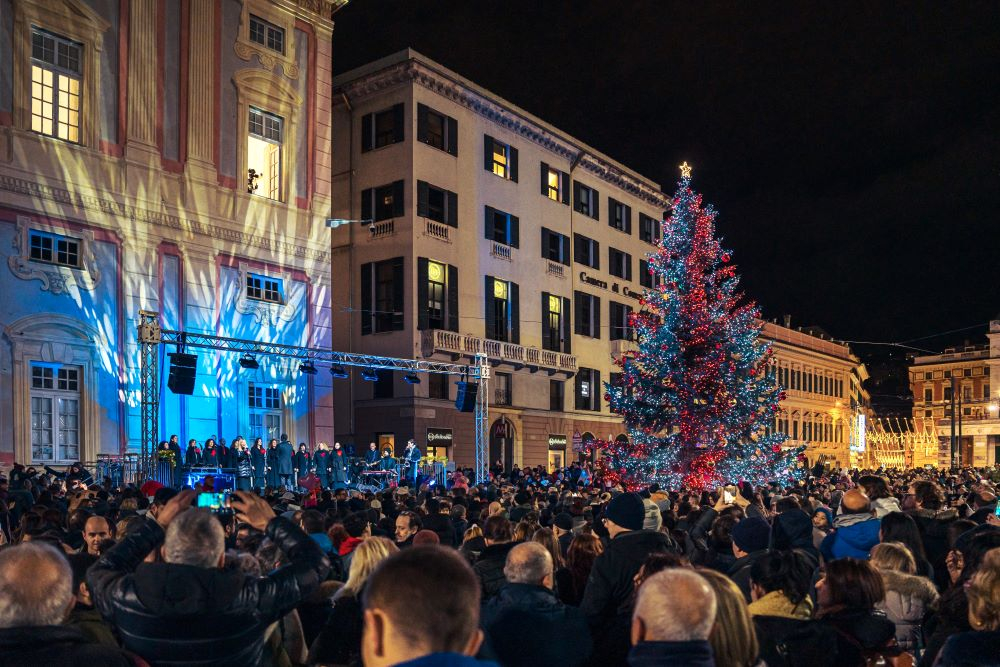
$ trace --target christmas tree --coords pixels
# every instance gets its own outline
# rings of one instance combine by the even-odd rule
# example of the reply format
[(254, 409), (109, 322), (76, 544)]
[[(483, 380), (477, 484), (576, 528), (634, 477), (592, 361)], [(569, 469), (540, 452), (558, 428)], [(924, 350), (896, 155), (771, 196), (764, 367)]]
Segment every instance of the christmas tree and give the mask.
[(690, 188), (690, 168), (685, 163), (658, 249), (648, 259), (654, 287), (645, 292), (640, 311), (629, 318), (639, 347), (614, 360), (622, 370), (615, 382), (605, 385), (612, 411), (622, 416), (630, 435), (629, 442), (601, 442), (599, 467), (605, 478), (634, 490), (656, 483), (665, 488), (708, 489), (727, 483), (785, 481), (797, 476), (801, 449), (784, 449), (785, 435), (771, 429), (783, 395), (769, 364), (772, 354), (769, 343), (760, 340), (759, 309), (737, 292), (738, 277), (730, 255), (715, 236), (715, 210)]

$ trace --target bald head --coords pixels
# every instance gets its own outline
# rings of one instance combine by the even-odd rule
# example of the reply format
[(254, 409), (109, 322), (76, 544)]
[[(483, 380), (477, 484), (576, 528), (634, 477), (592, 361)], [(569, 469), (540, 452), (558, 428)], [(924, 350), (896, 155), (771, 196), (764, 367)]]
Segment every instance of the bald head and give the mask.
[(692, 570), (684, 568), (669, 568), (653, 575), (645, 580), (639, 589), (632, 622), (632, 644), (644, 641), (681, 641), (706, 640), (710, 634), (716, 617), (716, 599), (713, 591), (705, 579)]
[(553, 563), (552, 558), (547, 549), (539, 543), (533, 542), (527, 542), (516, 545), (508, 554), (504, 569), (505, 578), (510, 583), (537, 585), (543, 585), (551, 588), (553, 573)]
[(98, 557), (100, 553), (99, 547), (102, 542), (113, 537), (112, 527), (109, 521), (103, 516), (92, 516), (85, 522), (83, 533), (85, 543), (87, 548), (87, 552)]
[(0, 628), (60, 625), (66, 617), (74, 601), (72, 588), (73, 574), (68, 562), (54, 547), (38, 542), (31, 542), (0, 551), (0, 605)]
[(861, 489), (852, 489), (844, 494), (841, 501), (841, 513), (848, 514), (869, 513), (871, 510), (871, 503), (867, 494)]

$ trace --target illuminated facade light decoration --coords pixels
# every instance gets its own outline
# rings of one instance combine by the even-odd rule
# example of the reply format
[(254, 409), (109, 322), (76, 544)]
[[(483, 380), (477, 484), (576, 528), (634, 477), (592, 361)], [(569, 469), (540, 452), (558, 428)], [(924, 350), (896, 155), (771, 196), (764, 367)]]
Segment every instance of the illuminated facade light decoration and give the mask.
[(239, 361), (240, 366), (245, 369), (254, 370), (258, 369), (260, 365), (254, 356), (248, 354), (242, 356)]

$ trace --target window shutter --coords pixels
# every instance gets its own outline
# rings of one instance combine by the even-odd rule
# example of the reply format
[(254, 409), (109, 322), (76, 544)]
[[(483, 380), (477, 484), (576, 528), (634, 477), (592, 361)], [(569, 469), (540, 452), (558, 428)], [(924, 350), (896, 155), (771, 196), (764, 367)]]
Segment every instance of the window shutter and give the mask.
[(492, 156), (493, 148), (493, 143), (494, 141), (492, 137), (488, 135), (484, 135), (484, 169), (488, 171), (492, 172), (493, 162)]
[(593, 257), (592, 255), (593, 264), (592, 268), (596, 270), (600, 270), (600, 257), (599, 242), (595, 241), (592, 241)]
[(600, 372), (597, 370), (592, 370), (591, 399), (591, 408), (596, 411), (601, 411), (604, 390), (601, 384)]
[(519, 217), (510, 214), (509, 219), (509, 241), (511, 246), (515, 248), (519, 248)]
[(582, 192), (582, 188), (580, 183), (574, 180), (573, 185), (573, 206), (574, 210), (578, 212), (582, 212), (582, 203), (581, 198)]
[(560, 235), (561, 263), (569, 267), (571, 263), (569, 243), (569, 237), (564, 235)]
[(593, 323), (593, 331), (592, 333), (593, 337), (598, 339), (602, 338), (601, 329), (601, 299), (595, 296), (591, 296), (592, 301)]
[(452, 265), (448, 265), (447, 286), (447, 307), (448, 313), (447, 322), (449, 331), (459, 332), (459, 291), (458, 268)]
[(491, 241), (495, 238), (493, 235), (494, 231), (493, 227), (494, 211), (490, 206), (485, 206), (484, 225), (484, 233), (486, 239)]
[(540, 168), (540, 176), (541, 195), (548, 197), (548, 179), (549, 167), (547, 163), (542, 162)]
[(361, 196), (361, 216), (362, 220), (373, 220), (374, 217), (373, 212), (373, 202), (374, 188), (369, 188), (362, 191)]
[(417, 261), (418, 269), (417, 301), (418, 313), (418, 330), (429, 329), (428, 287), (428, 259), (423, 257), (418, 257)]
[(549, 308), (549, 293), (543, 291), (541, 294), (541, 319), (542, 349), (548, 349), (550, 335)]
[(484, 298), (483, 300), (485, 308), (485, 338), (491, 338), (496, 326), (494, 302), (494, 277), (487, 274), (484, 278)]
[(509, 301), (511, 329), (511, 342), (518, 345), (520, 344), (519, 336), (520, 332), (519, 317), (519, 287), (517, 283), (509, 282)]
[(372, 334), (372, 276), (373, 264), (366, 263), (361, 265), (361, 331), (362, 335)]
[(624, 254), (625, 270), (625, 279), (631, 281), (632, 279), (632, 261), (631, 254)]
[(458, 222), (458, 215), (457, 194), (448, 190), (447, 195), (447, 203), (446, 222), (451, 226), (457, 228)]
[(362, 126), (361, 131), (362, 135), (361, 140), (362, 152), (366, 152), (372, 150), (373, 146), (373, 114), (367, 114), (362, 117)]
[(394, 142), (402, 142), (405, 138), (405, 133), (404, 129), (405, 125), (404, 104), (400, 103), (393, 106), (394, 137)]
[(615, 205), (617, 204), (616, 200), (609, 196), (608, 198), (609, 226), (614, 226), (616, 222), (615, 219)]
[(518, 182), (518, 150), (514, 147), (510, 145), (510, 155), (509, 159), (510, 167), (510, 179), (514, 182)]
[(417, 215), (423, 217), (427, 217), (428, 213), (428, 186), (427, 182), (417, 180), (418, 192)]
[(624, 210), (625, 220), (625, 233), (632, 234), (631, 215), (631, 207), (626, 206)]
[(600, 220), (600, 197), (599, 192), (595, 189), (592, 190), (593, 200), (592, 199), (593, 206), (592, 217), (596, 220)]
[(399, 257), (392, 260), (393, 278), (393, 303), (392, 330), (404, 330), (404, 293), (405, 283), (403, 267), (404, 257)]
[(426, 143), (427, 141), (427, 119), (428, 107), (418, 103), (417, 108), (417, 140)]
[(562, 297), (562, 316), (561, 320), (562, 328), (561, 337), (562, 335), (562, 351), (567, 354), (571, 354), (572, 324), (572, 311), (569, 297)]
[(455, 156), (458, 156), (458, 142), (457, 123), (456, 119), (447, 116), (447, 152)]
[(575, 387), (574, 396), (576, 409), (584, 409), (585, 407), (582, 395), (582, 384), (585, 380), (584, 373), (578, 372), (574, 379)]
[(400, 180), (393, 183), (392, 187), (393, 197), (393, 217), (401, 217), (405, 215), (404, 202), (404, 185), (405, 181)]
[(541, 256), (546, 259), (549, 259), (548, 252), (549, 248), (549, 244), (550, 232), (547, 228), (543, 227), (541, 229)]
[(559, 177), (560, 189), (562, 196), (562, 203), (567, 205), (570, 203), (569, 180), (568, 174), (564, 172), (559, 172)]

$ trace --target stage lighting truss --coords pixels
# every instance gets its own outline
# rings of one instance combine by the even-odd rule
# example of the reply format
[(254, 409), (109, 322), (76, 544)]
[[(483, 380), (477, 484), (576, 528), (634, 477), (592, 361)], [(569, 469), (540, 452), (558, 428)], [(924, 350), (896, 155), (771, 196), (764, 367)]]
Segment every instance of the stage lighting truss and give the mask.
[(411, 373), (404, 375), (403, 380), (408, 384), (413, 385), (421, 383), (421, 380), (416, 374)]
[(253, 355), (248, 354), (244, 354), (239, 361), (240, 366), (245, 369), (254, 370), (258, 369), (260, 364)]

